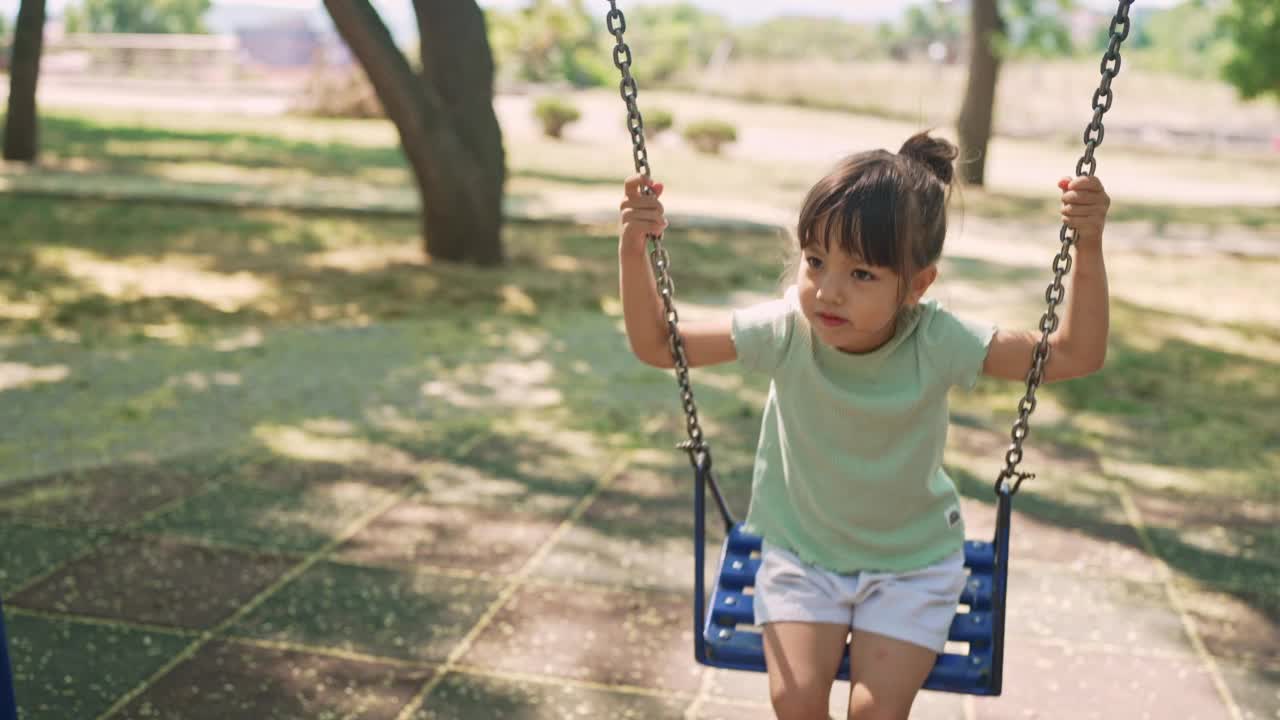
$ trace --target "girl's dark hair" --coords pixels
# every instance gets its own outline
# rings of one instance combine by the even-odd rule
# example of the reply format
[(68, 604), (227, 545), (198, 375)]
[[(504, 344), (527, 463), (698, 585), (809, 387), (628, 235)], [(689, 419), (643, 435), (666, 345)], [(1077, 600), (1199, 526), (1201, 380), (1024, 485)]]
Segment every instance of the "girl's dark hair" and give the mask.
[(843, 251), (872, 265), (892, 267), (905, 283), (912, 273), (933, 264), (940, 257), (946, 232), (946, 209), (954, 173), (953, 162), (958, 154), (957, 148), (947, 140), (930, 136), (927, 131), (909, 137), (896, 155), (884, 150), (862, 152), (845, 158), (810, 190), (802, 206), (797, 227), (797, 236), (801, 250), (817, 244), (825, 248), (835, 241)]

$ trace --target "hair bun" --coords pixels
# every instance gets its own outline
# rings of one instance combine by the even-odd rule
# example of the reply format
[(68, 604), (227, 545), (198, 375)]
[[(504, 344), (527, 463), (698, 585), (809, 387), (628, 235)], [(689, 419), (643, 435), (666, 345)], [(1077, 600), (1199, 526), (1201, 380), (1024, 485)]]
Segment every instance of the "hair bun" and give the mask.
[(953, 162), (959, 155), (957, 147), (947, 140), (930, 136), (927, 130), (916, 134), (905, 141), (899, 151), (899, 155), (923, 164), (945, 185), (950, 185), (954, 176)]

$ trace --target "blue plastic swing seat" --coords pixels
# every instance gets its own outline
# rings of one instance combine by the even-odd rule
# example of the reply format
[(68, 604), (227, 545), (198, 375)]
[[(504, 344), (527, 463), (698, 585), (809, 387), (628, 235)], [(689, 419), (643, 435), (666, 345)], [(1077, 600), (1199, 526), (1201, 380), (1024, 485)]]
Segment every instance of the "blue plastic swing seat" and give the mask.
[(3, 617), (3, 607), (0, 603), (0, 720), (16, 720), (17, 712), (12, 679), (11, 667), (8, 654), (8, 646)]
[[(1003, 592), (1007, 575), (1007, 563), (997, 563), (997, 547), (990, 542), (966, 541), (965, 546), (965, 564), (970, 574), (949, 633), (950, 642), (967, 644), (967, 653), (947, 652), (940, 655), (924, 686), (928, 690), (984, 695), (1000, 695), (1001, 665), (1003, 650)], [(706, 655), (704, 663), (719, 668), (765, 672), (762, 635), (753, 624), (753, 596), (750, 592), (760, 563), (761, 538), (743, 531), (739, 523), (732, 528), (723, 546), (718, 580), (707, 612), (703, 633)], [(836, 678), (848, 681), (850, 668), (847, 648)]]

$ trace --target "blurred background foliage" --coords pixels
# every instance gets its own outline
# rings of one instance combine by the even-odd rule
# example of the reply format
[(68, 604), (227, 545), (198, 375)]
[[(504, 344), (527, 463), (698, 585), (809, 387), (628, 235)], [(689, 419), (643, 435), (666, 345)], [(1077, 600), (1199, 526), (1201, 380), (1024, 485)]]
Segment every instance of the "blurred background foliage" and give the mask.
[[(834, 18), (784, 17), (737, 25), (688, 3), (636, 6), (628, 11), (628, 41), (633, 47), (645, 47), (644, 61), (633, 68), (639, 82), (662, 85), (705, 70), (717, 63), (812, 60), (835, 62), (924, 59), (947, 64), (963, 62), (968, 29), (968, 12), (957, 3), (935, 0), (911, 6), (897, 21), (873, 25)], [(1125, 53), (1146, 69), (1201, 79), (1225, 79), (1246, 91), (1263, 83), (1250, 77), (1270, 78), (1272, 92), (1277, 71), (1263, 72), (1253, 68), (1280, 63), (1280, 52), (1268, 51), (1280, 37), (1278, 0), (1188, 0), (1161, 10), (1132, 6), (1133, 28)], [(505, 83), (562, 83), (577, 87), (612, 85), (615, 71), (608, 61), (612, 38), (597, 31), (598, 14), (582, 0), (535, 0), (523, 8), (487, 10), (493, 48)], [(1076, 41), (1072, 26), (1081, 8), (1076, 0), (1003, 0), (999, 6), (1007, 28), (1000, 47), (1006, 56), (1057, 59), (1097, 58), (1109, 38), (1105, 22), (1096, 27), (1091, 40)]]

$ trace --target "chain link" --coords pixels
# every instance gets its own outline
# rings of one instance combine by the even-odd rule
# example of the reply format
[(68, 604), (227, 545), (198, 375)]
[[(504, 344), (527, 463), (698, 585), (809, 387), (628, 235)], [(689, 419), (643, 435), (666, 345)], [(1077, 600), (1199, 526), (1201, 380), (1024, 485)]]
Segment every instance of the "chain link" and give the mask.
[[(650, 260), (654, 269), (658, 292), (664, 307), (664, 318), (668, 326), (669, 346), (673, 360), (683, 408), (686, 418), (686, 429), (689, 440), (680, 446), (689, 452), (691, 461), (697, 466), (710, 467), (710, 450), (700, 426), (684, 345), (678, 330), (679, 315), (674, 305), (675, 284), (670, 275), (670, 258), (665, 248), (661, 234), (649, 234)], [(651, 175), (645, 142), (643, 119), (637, 104), (638, 87), (631, 71), (632, 53), (624, 38), (626, 19), (615, 0), (609, 0), (610, 8), (606, 16), (606, 24), (616, 43), (613, 52), (614, 63), (621, 73), (619, 89), (627, 111), (627, 126), (631, 135), (635, 171), (647, 179)], [(645, 187), (642, 192), (650, 194), (649, 188)]]
[[(1039, 324), (1042, 335), (1033, 352), (1031, 367), (1026, 378), (1027, 390), (1018, 404), (1018, 414), (1010, 433), (1012, 442), (1005, 456), (1005, 465), (995, 483), (995, 491), (999, 495), (1009, 480), (1014, 482), (1008, 489), (1010, 494), (1016, 493), (1022, 482), (1035, 476), (1018, 471), (1017, 467), (1023, 458), (1023, 444), (1029, 433), (1029, 419), (1036, 406), (1036, 392), (1043, 380), (1043, 373), (1050, 354), (1049, 336), (1059, 327), (1057, 308), (1065, 296), (1064, 276), (1069, 272), (1072, 264), (1071, 250), (1076, 240), (1076, 234), (1064, 221), (1059, 232), (1061, 247), (1052, 264), (1054, 279), (1045, 292), (1047, 308)], [(1093, 115), (1083, 135), (1085, 150), (1076, 166), (1076, 175), (1092, 176), (1096, 169), (1095, 151), (1102, 144), (1105, 134), (1103, 116), (1111, 107), (1113, 99), (1111, 84), (1121, 68), (1120, 46), (1130, 32), (1129, 9), (1134, 0), (1119, 0), (1117, 10), (1109, 26), (1110, 39), (1100, 67), (1102, 79), (1092, 98)]]

